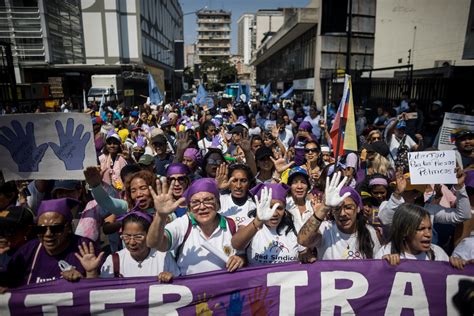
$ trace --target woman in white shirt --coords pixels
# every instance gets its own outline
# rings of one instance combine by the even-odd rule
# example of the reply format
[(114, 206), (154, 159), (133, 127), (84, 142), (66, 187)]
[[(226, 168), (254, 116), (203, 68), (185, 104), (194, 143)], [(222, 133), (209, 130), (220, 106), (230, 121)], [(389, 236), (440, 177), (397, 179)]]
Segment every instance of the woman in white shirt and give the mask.
[[(329, 259), (333, 260), (344, 259), (371, 259), (380, 247), (380, 244), (375, 231), (372, 227), (366, 224), (365, 219), (361, 211), (363, 207), (362, 200), (357, 191), (350, 187), (343, 187), (347, 180), (347, 176), (340, 182), (341, 174), (339, 171), (330, 181), (328, 177), (325, 192), (325, 201), (316, 206), (312, 217), (308, 219), (301, 229), (298, 235), (298, 242), (305, 247), (317, 247), (318, 255), (318, 259)], [(334, 220), (330, 221), (326, 220), (331, 210)]]
[(80, 249), (80, 257), (77, 253), (76, 255), (87, 272), (88, 278), (99, 276), (102, 278), (158, 276), (159, 281), (168, 282), (175, 276), (179, 276), (179, 270), (173, 258), (170, 253), (161, 252), (147, 246), (146, 241), (147, 234), (153, 216), (140, 211), (132, 211), (117, 220), (122, 221), (122, 231), (121, 238), (125, 244), (125, 248), (113, 254), (108, 256), (101, 268), (99, 274), (97, 274), (101, 256), (95, 257), (93, 246), (90, 250), (84, 243)]
[[(176, 259), (181, 275), (187, 275), (223, 269), (233, 272), (244, 265), (244, 259), (237, 255), (231, 244), (231, 239), (236, 229), (235, 223), (232, 219), (221, 216), (218, 212), (220, 207), (219, 198), (219, 193), (215, 179), (209, 178), (203, 178), (194, 181), (185, 193), (184, 197), (174, 200), (171, 190), (168, 190), (168, 184), (157, 181), (156, 186), (157, 192), (150, 188), (154, 201), (154, 205), (156, 212), (154, 218), (147, 235), (147, 246), (163, 251), (174, 251)], [(187, 203), (189, 212), (185, 215), (166, 225), (168, 215), (176, 210), (183, 202)], [(172, 180), (170, 187), (174, 186)]]
[(441, 247), (431, 243), (432, 239), (432, 225), (429, 212), (422, 207), (412, 204), (402, 204), (397, 208), (393, 217), (389, 242), (376, 253), (375, 259), (385, 259), (392, 265), (396, 265), (400, 263), (400, 259), (428, 260), (435, 261), (449, 261), (456, 268), (461, 269), (466, 263), (464, 260), (448, 256)]
[(235, 249), (242, 250), (246, 250), (248, 262), (250, 266), (266, 264), (272, 264), (299, 261), (299, 252), (305, 250), (297, 242), (296, 232), (293, 225), (291, 215), (285, 211), (286, 201), (286, 196), (289, 188), (285, 185), (272, 183), (273, 184), (260, 184), (251, 190), (255, 197), (256, 204), (257, 208), (255, 214), (242, 225), (232, 239), (232, 245)]

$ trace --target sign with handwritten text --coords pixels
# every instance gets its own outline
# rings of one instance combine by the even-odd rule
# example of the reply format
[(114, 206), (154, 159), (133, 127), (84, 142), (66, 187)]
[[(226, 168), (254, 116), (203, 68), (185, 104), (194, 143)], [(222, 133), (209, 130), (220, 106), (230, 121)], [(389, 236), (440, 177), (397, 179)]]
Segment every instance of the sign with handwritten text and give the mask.
[(466, 128), (470, 130), (474, 130), (474, 116), (465, 115), (454, 113), (445, 113), (443, 124), (440, 130), (440, 133), (438, 145), (438, 149), (443, 150), (449, 150), (455, 148), (455, 142), (452, 133), (455, 130), (459, 128)]
[(97, 165), (92, 126), (90, 116), (80, 113), (39, 113), (35, 114), (17, 114), (0, 116), (0, 167), (3, 173), (5, 181), (27, 179), (73, 179), (80, 180), (84, 179), (83, 170), (86, 166)]
[(457, 180), (455, 172), (456, 164), (455, 152), (452, 150), (445, 151), (432, 151), (408, 152), (410, 179), (411, 184), (456, 184)]

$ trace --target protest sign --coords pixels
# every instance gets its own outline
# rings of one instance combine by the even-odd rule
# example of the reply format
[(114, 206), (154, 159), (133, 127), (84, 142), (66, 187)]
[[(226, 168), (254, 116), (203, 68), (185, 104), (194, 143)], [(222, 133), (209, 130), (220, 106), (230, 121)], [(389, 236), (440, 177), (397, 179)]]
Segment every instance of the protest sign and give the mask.
[(4, 175), (5, 181), (27, 179), (75, 179), (80, 180), (84, 179), (83, 170), (86, 166), (93, 166), (97, 164), (91, 120), (89, 115), (78, 113), (41, 113), (39, 114), (17, 114), (0, 116), (0, 167)]
[(454, 113), (445, 113), (443, 124), (440, 130), (440, 133), (438, 145), (438, 149), (443, 150), (448, 150), (453, 149), (455, 145), (454, 140), (451, 136), (452, 131), (456, 129), (461, 127), (465, 127), (470, 130), (474, 130), (474, 116), (465, 115)]
[(84, 315), (95, 314), (124, 315), (276, 315), (399, 315), (403, 313), (430, 315), (457, 315), (451, 299), (458, 292), (460, 280), (474, 280), (474, 265), (468, 265), (461, 271), (454, 269), (446, 262), (404, 260), (396, 267), (391, 266), (384, 260), (340, 260), (336, 261), (321, 261), (305, 265), (299, 263), (257, 267), (234, 273), (221, 271), (174, 279), (171, 284), (158, 284), (156, 277), (138, 278), (91, 279), (72, 283), (61, 280), (19, 288), (0, 296), (0, 314), (5, 315)]
[(408, 152), (410, 179), (411, 184), (456, 184), (457, 180), (455, 171), (456, 165), (455, 151), (451, 150), (445, 151), (432, 151)]

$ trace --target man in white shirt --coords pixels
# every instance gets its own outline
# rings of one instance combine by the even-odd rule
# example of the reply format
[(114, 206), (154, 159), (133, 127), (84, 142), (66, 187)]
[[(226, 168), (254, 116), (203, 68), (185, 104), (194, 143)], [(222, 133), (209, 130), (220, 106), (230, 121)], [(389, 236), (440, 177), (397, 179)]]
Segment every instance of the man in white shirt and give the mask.
[(321, 115), (319, 115), (317, 110), (315, 106), (311, 106), (309, 110), (309, 115), (304, 118), (304, 121), (308, 121), (312, 126), (312, 132), (316, 137), (319, 141), (321, 135), (321, 131), (319, 123), (322, 118)]

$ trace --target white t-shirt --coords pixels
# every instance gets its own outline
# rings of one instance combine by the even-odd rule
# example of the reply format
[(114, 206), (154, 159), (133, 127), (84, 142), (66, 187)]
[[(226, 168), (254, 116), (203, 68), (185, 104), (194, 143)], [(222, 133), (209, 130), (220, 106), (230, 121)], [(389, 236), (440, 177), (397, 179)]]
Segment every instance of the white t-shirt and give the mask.
[(465, 260), (469, 260), (474, 259), (474, 235), (471, 234), (471, 235), (463, 239), (454, 250), (452, 256), (460, 258)]
[(308, 121), (312, 126), (312, 132), (316, 137), (319, 141), (321, 134), (321, 128), (320, 130), (319, 121), (323, 118), (319, 115), (317, 115), (314, 119), (309, 116), (309, 115), (304, 118), (304, 121)]
[(217, 251), (225, 253), (228, 257), (236, 253), (231, 244), (232, 234), (230, 230), (227, 226), (227, 220), (221, 215), (219, 225), (209, 238), (206, 237), (192, 215), (188, 214), (187, 216), (183, 216), (166, 225), (165, 230), (170, 240), (169, 250), (176, 251), (183, 242), (191, 218), (192, 229), (185, 243), (181, 248), (180, 253), (176, 254), (177, 262), (181, 275), (187, 275), (223, 269), (226, 267), (226, 263), (214, 254), (205, 249), (202, 245), (206, 240)]
[[(318, 252), (318, 259), (328, 260), (351, 259), (367, 259), (360, 253), (357, 238), (357, 233), (347, 234), (339, 231), (335, 222), (331, 221), (325, 221), (319, 226), (319, 231), (322, 235), (320, 243), (316, 245)], [(381, 246), (373, 227), (366, 225), (374, 244), (373, 250), (373, 254), (377, 253)]]
[[(204, 156), (207, 152), (210, 147), (211, 149), (212, 144), (212, 141), (206, 140), (208, 139), (204, 137), (203, 139), (199, 140), (198, 145), (202, 153), (202, 156)], [(228, 148), (225, 142), (222, 140), (217, 147), (213, 147), (216, 148), (217, 148), (221, 150), (223, 154), (227, 153), (228, 149)]]
[[(431, 244), (431, 249), (433, 250), (435, 257), (435, 261), (444, 261), (449, 262), (449, 257), (442, 248), (434, 244)], [(420, 254), (416, 255), (411, 254), (407, 253), (401, 253), (400, 256), (401, 259), (422, 260), (430, 260), (426, 252), (421, 252)], [(388, 244), (382, 247), (375, 255), (374, 259), (382, 259), (383, 256), (391, 253), (391, 243), (388, 243)]]
[[(279, 236), (275, 228), (268, 228), (265, 224), (256, 234), (255, 234), (247, 248), (247, 257), (249, 266), (268, 264), (284, 263), (289, 262), (294, 262), (298, 261), (298, 252), (304, 250), (297, 242), (297, 237), (293, 231), (290, 231), (287, 235), (285, 232), (287, 228), (283, 228), (280, 232)], [(251, 218), (246, 221), (244, 225), (252, 225), (253, 218)]]
[(286, 150), (288, 150), (289, 146), (293, 140), (294, 138), (293, 134), (291, 130), (285, 128), (283, 132), (281, 133), (279, 133), (278, 137), (283, 144)]
[[(180, 273), (177, 265), (170, 253), (160, 252), (155, 249), (151, 248), (147, 257), (140, 263), (133, 258), (127, 248), (118, 251), (119, 259), (119, 272), (124, 277), (158, 276), (162, 272), (170, 272), (175, 276), (179, 276)], [(112, 255), (109, 255), (105, 261), (101, 268), (100, 277), (103, 278), (114, 278), (114, 269)]]
[(242, 225), (242, 223), (246, 221), (249, 217), (248, 216), (248, 212), (257, 208), (253, 200), (250, 197), (246, 202), (246, 203), (241, 206), (235, 204), (232, 199), (231, 194), (220, 194), (220, 201), (221, 207), (219, 213), (224, 216), (232, 218), (235, 222), (237, 226)]
[(300, 212), (292, 197), (291, 196), (286, 198), (286, 208), (289, 213), (293, 216), (293, 222), (297, 233), (299, 232), (301, 228), (306, 222), (314, 213), (313, 208), (309, 199), (306, 199), (305, 205), (306, 209), (302, 215)]
[(261, 134), (261, 130), (259, 126), (258, 126), (254, 128), (249, 128), (249, 136), (259, 135)]

